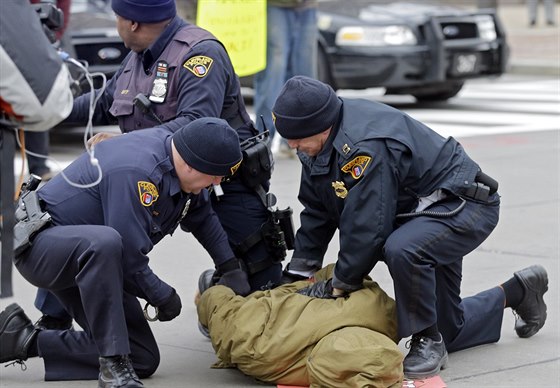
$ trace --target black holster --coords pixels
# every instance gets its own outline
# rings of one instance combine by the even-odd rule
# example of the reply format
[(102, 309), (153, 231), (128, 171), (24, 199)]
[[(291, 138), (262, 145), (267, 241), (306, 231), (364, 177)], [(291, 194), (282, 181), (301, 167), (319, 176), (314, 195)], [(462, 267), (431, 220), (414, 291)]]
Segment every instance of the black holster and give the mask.
[[(49, 213), (42, 210), (40, 199), (35, 190), (38, 184), (28, 182), (23, 184), (21, 194), (18, 200), (18, 205), (15, 212), (16, 224), (14, 227), (14, 254), (16, 258), (31, 246), (32, 239), (35, 235), (46, 227), (50, 225), (51, 221), (51, 217)], [(30, 179), (34, 179), (33, 175)]]
[(486, 174), (481, 171), (478, 171), (475, 180), (467, 190), (462, 194), (466, 197), (478, 201), (483, 202), (487, 202), (490, 196), (497, 192), (498, 188), (498, 182)]
[[(243, 259), (249, 274), (254, 274), (284, 260), (286, 256), (286, 251), (294, 248), (294, 229), (292, 219), (293, 210), (289, 207), (283, 210), (270, 211), (270, 217), (261, 227), (261, 228), (251, 235), (241, 243), (232, 247), (236, 257)], [(260, 241), (264, 242), (268, 255), (267, 259), (256, 262), (249, 262), (244, 259), (244, 254)]]
[(242, 182), (250, 188), (254, 189), (261, 185), (265, 184), (271, 177), (274, 165), (272, 153), (269, 146), (268, 137), (268, 131), (241, 142), (241, 148), (243, 156), (243, 160), (239, 169), (239, 175)]

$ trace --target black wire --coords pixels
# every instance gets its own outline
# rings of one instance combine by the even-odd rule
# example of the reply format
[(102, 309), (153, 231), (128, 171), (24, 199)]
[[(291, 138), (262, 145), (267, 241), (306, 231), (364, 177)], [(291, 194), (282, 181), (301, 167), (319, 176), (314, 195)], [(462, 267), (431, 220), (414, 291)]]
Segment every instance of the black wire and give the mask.
[(457, 208), (451, 211), (447, 212), (425, 211), (406, 213), (396, 215), (396, 219), (403, 218), (409, 218), (421, 216), (428, 216), (438, 218), (445, 218), (453, 216), (459, 213), (465, 206), (467, 201), (462, 198), (459, 198), (462, 202)]

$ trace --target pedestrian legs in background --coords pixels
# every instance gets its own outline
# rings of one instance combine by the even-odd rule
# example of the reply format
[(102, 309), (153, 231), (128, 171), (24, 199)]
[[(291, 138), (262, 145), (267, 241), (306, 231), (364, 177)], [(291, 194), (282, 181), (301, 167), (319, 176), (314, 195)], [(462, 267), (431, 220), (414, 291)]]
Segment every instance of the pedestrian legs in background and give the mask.
[[(555, 0), (542, 0), (544, 5), (544, 9), (545, 17), (547, 25), (551, 26), (555, 26), (555, 13), (554, 4)], [(529, 19), (530, 26), (535, 26), (537, 22), (538, 6), (541, 0), (527, 0)]]
[(25, 131), (25, 149), (28, 151), (38, 155), (44, 155), (45, 157), (41, 157), (26, 153), (29, 173), (42, 177), (43, 182), (50, 180), (54, 175), (46, 163), (46, 157), (49, 154), (49, 134), (47, 131), (43, 132), (33, 132)]
[(285, 81), (295, 75), (304, 75), (315, 78), (317, 63), (317, 24), (316, 7), (299, 8), (281, 7), (268, 5), (267, 10), (267, 67), (262, 71), (256, 74), (254, 78), (254, 87), (255, 91), (254, 104), (257, 126), (260, 131), (264, 130), (263, 124), (260, 118), (262, 116), (265, 122), (266, 128), (270, 130), (271, 139), (274, 139), (275, 129), (272, 119), (271, 109)]

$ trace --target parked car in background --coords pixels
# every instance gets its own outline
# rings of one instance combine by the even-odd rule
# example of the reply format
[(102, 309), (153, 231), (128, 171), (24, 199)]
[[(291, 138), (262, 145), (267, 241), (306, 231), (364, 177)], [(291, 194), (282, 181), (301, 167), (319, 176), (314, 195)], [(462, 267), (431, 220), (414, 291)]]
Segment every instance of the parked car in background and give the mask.
[[(359, 89), (383, 87), (387, 94), (410, 94), (422, 101), (444, 101), (456, 95), (468, 79), (498, 77), (506, 71), (509, 55), (505, 31), (494, 9), (472, 10), (447, 5), (429, 4), (425, 1), (396, 2), (377, 0), (319, 0), (318, 17), (318, 78), (338, 89)], [(109, 77), (113, 75), (128, 52), (117, 33), (114, 15), (110, 7), (110, 0), (73, 0), (68, 31), (72, 49), (68, 50), (73, 57), (88, 63), (91, 72), (102, 72)], [(252, 87), (252, 77), (243, 77), (242, 86)]]
[[(63, 40), (65, 50), (73, 57), (85, 63), (91, 73), (100, 72), (106, 75), (108, 80), (114, 74), (129, 51), (125, 46), (117, 32), (115, 16), (110, 6), (110, 1), (100, 0), (72, 0), (71, 7), (71, 13), (68, 27), (66, 31), (66, 36)], [(101, 78), (94, 78), (94, 87), (99, 87), (101, 83)], [(87, 84), (82, 82), (81, 86), (84, 92), (87, 91)]]
[(361, 89), (375, 87), (384, 87), (387, 94), (411, 94), (419, 100), (441, 101), (449, 99), (458, 93), (468, 79), (500, 76), (506, 71), (509, 53), (504, 30), (494, 10), (477, 10), (471, 11), (444, 5), (431, 5), (424, 2), (387, 2), (356, 0), (319, 0), (318, 25), (319, 29), (318, 74), (320, 79), (330, 84), (336, 89)]

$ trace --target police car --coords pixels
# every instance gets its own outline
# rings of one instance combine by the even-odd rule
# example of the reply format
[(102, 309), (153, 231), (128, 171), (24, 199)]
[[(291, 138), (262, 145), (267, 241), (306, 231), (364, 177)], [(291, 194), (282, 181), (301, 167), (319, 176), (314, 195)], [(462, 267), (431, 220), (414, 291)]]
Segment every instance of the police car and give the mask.
[(504, 29), (493, 9), (469, 10), (443, 5), (430, 5), (423, 1), (413, 3), (354, 0), (319, 0), (318, 25), (319, 29), (318, 72), (320, 79), (330, 84), (336, 89), (361, 89), (375, 87), (384, 87), (387, 94), (411, 94), (419, 100), (442, 101), (455, 96), (469, 79), (499, 76), (506, 71), (509, 53)]
[[(100, 72), (106, 75), (108, 80), (116, 72), (129, 51), (124, 45), (117, 31), (115, 17), (110, 6), (110, 1), (100, 0), (72, 0), (70, 16), (66, 36), (63, 40), (63, 48), (74, 58), (86, 63), (90, 72)], [(99, 87), (100, 79), (95, 78), (95, 87)]]

